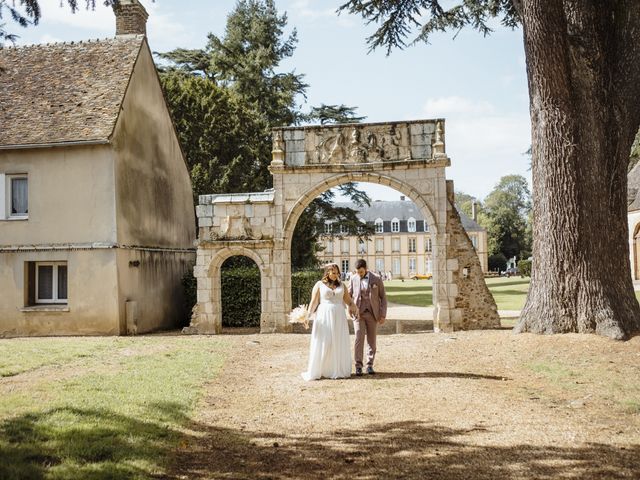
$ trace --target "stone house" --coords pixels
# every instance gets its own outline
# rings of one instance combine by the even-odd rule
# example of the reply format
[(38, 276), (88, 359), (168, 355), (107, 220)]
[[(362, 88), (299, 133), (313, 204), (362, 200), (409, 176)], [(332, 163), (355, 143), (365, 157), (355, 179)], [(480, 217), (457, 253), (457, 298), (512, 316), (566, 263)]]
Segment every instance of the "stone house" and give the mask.
[[(433, 246), (434, 240), (427, 221), (414, 203), (401, 196), (399, 201), (377, 201), (361, 208), (351, 202), (339, 202), (334, 205), (341, 207), (346, 207), (358, 210), (358, 219), (374, 228), (374, 233), (366, 240), (360, 240), (354, 235), (346, 235), (346, 228), (338, 224), (325, 223), (325, 230), (319, 241), (323, 249), (319, 252), (318, 257), (323, 264), (333, 262), (337, 263), (343, 272), (352, 271), (358, 258), (365, 258), (369, 268), (375, 271), (392, 273), (393, 278), (410, 278), (416, 274), (433, 274), (434, 264)], [(479, 259), (483, 272), (487, 271), (488, 256), (487, 233), (475, 220), (459, 212), (463, 227), (470, 239)]]
[(640, 161), (632, 169), (628, 175), (628, 219), (629, 241), (629, 252), (632, 277), (634, 283), (640, 283)]
[(145, 33), (147, 13), (138, 0), (121, 0), (116, 12), (116, 36), (112, 39), (5, 48), (0, 52), (0, 152), (0, 336), (49, 335), (114, 335), (146, 332), (178, 326), (188, 313), (184, 312), (181, 278), (195, 261), (195, 213), (188, 169), (165, 101)]

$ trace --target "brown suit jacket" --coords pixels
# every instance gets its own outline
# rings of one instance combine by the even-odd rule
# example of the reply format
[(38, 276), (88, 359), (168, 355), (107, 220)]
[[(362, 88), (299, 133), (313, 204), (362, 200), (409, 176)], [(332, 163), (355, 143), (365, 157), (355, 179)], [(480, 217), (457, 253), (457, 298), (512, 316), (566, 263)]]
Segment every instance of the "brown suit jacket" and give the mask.
[[(387, 303), (386, 294), (384, 288), (384, 284), (381, 278), (369, 270), (369, 287), (370, 301), (374, 317), (376, 321), (379, 321), (381, 317), (386, 318), (387, 310)], [(361, 277), (357, 274), (353, 276), (352, 275), (349, 286), (349, 292), (353, 300), (357, 306), (361, 291)]]

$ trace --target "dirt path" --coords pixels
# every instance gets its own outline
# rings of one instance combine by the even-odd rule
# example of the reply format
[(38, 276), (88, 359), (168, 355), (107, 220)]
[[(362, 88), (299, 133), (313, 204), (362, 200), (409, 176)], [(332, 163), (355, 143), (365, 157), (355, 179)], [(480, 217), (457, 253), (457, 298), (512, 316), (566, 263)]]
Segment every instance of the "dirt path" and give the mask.
[(362, 479), (393, 478), (437, 479), (551, 479), (640, 478), (640, 336), (621, 344), (595, 336), (569, 335), (548, 337), (512, 334), (507, 330), (379, 336), (378, 375), (304, 383), (299, 374), (305, 368), (309, 337), (305, 335), (226, 336), (233, 350), (220, 376), (208, 387), (197, 421), (173, 459), (171, 478)]

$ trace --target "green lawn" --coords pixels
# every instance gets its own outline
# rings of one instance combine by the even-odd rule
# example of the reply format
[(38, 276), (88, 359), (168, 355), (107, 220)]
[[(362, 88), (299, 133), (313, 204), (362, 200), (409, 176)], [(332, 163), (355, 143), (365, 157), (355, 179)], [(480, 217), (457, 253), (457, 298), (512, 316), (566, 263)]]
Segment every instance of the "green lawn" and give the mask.
[(21, 479), (143, 479), (163, 477), (169, 452), (174, 451), (184, 428), (190, 420), (205, 383), (213, 378), (221, 366), (225, 355), (224, 339), (217, 337), (152, 336), (133, 338), (55, 338), (0, 340), (0, 478), (4, 480)]
[[(393, 280), (385, 282), (385, 288), (388, 300), (394, 303), (416, 306), (432, 306), (432, 280)], [(490, 291), (495, 299), (499, 310), (521, 310), (524, 304), (529, 286), (529, 278), (514, 277), (506, 278), (488, 278), (486, 281)], [(635, 291), (636, 298), (640, 301), (640, 291)]]

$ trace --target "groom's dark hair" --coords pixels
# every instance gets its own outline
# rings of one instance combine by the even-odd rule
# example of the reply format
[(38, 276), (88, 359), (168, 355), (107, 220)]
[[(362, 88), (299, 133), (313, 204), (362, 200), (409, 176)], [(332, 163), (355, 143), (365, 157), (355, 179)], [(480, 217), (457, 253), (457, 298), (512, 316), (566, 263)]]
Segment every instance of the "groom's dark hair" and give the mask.
[(361, 268), (367, 268), (367, 264), (365, 260), (363, 259), (358, 259), (355, 264), (355, 269), (357, 270)]

